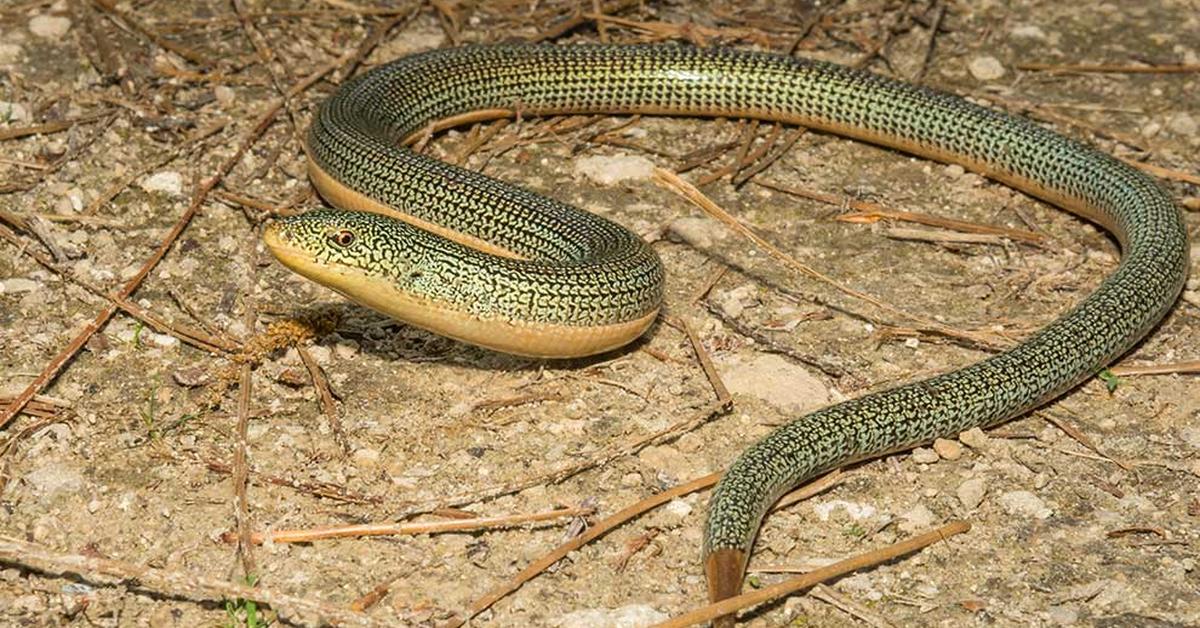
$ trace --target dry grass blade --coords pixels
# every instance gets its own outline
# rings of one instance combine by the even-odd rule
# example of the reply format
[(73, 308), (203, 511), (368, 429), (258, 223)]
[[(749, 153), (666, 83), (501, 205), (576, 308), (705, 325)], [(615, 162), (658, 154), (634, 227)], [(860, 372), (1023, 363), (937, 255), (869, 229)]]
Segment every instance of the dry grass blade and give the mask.
[(1200, 64), (1172, 64), (1150, 65), (1112, 64), (1058, 64), (1036, 63), (1023, 63), (1016, 66), (1019, 70), (1034, 71), (1042, 71), (1058, 73), (1141, 73), (1158, 74), (1191, 73), (1200, 72)]
[(969, 530), (970, 524), (963, 521), (954, 521), (935, 530), (892, 545), (847, 559), (771, 586), (699, 608), (662, 623), (656, 624), (654, 628), (679, 628), (695, 625), (811, 587), (819, 583), (862, 569), (880, 564), (919, 550)]
[(1194, 360), (1173, 363), (1138, 365), (1120, 365), (1112, 367), (1108, 370), (1113, 374), (1119, 376), (1153, 375), (1170, 374), (1195, 374), (1200, 373), (1200, 360)]
[[(431, 534), (456, 531), (474, 531), (508, 527), (566, 517), (579, 517), (593, 514), (594, 508), (563, 508), (536, 513), (429, 522), (368, 524), (333, 526), (320, 528), (256, 532), (251, 534), (250, 541), (255, 544), (270, 543), (305, 543), (321, 540), (340, 538), (355, 538), (369, 536), (393, 536)], [(226, 534), (222, 538), (227, 542), (236, 541), (235, 535)]]

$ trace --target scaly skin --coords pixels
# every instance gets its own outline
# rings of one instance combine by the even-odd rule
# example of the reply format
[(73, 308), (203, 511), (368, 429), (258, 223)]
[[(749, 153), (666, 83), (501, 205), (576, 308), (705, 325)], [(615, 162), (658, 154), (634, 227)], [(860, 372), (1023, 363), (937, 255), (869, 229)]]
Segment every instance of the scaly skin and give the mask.
[[(734, 115), (800, 124), (959, 164), (1040, 197), (1103, 225), (1117, 237), (1125, 254), (1120, 265), (1091, 296), (1037, 334), (1011, 350), (961, 370), (832, 406), (796, 419), (743, 452), (714, 490), (703, 547), (711, 598), (722, 599), (739, 592), (745, 563), (765, 510), (788, 489), (830, 468), (1017, 416), (1075, 386), (1134, 345), (1167, 313), (1185, 282), (1188, 246), (1181, 214), (1169, 196), (1151, 179), (1117, 160), (1018, 117), (979, 107), (960, 98), (831, 64), (758, 53), (670, 46), (512, 46), (443, 49), (398, 60), (347, 83), (323, 105), (309, 133), (308, 148), (315, 173), (332, 181), (333, 197), (349, 190), (403, 219), (442, 227), (442, 236), (401, 226), (394, 220), (328, 211), (292, 218), (275, 227), (298, 252), (292, 267), (358, 269), (337, 288), (353, 298), (362, 278), (380, 278), (402, 295), (415, 295), (451, 312), (468, 312), (485, 331), (490, 321), (558, 329), (619, 324), (653, 314), (661, 302), (662, 274), (658, 259), (645, 244), (619, 226), (547, 198), (397, 147), (400, 141), (445, 118), (480, 119), (508, 114), (615, 113)], [(342, 228), (370, 232), (369, 246), (339, 252), (331, 235)], [(479, 240), (492, 243), (505, 257), (479, 252), (470, 245)]]

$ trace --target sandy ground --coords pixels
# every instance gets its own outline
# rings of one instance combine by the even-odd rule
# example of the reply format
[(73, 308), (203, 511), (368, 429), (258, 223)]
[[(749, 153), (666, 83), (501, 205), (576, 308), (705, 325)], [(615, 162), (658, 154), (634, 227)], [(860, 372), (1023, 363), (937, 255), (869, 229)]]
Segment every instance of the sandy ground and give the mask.
[[(175, 325), (203, 328), (235, 352), (279, 320), (320, 313), (337, 324), (303, 349), (328, 379), (336, 421), (329, 418), (297, 348), (257, 351), (245, 411), (238, 409), (240, 367), (119, 312), (93, 337), (38, 400), (0, 432), (0, 534), (64, 556), (104, 558), (185, 574), (175, 585), (60, 575), (28, 556), (0, 560), (0, 623), (19, 625), (246, 625), (249, 607), (210, 592), (193, 602), (200, 578), (241, 583), (249, 570), (264, 589), (343, 608), (383, 584), (388, 590), (368, 614), (378, 622), (436, 625), (580, 530), (582, 520), (561, 520), (494, 531), (271, 544), (240, 553), (222, 538), (245, 512), (252, 530), (446, 518), (425, 512), (450, 504), (483, 516), (540, 512), (558, 506), (594, 506), (589, 523), (668, 487), (722, 469), (749, 443), (805, 409), (964, 365), (989, 354), (981, 347), (912, 329), (912, 323), (795, 274), (647, 178), (651, 165), (681, 170), (690, 152), (756, 135), (757, 148), (775, 131), (729, 120), (534, 120), (440, 134), (426, 150), (494, 175), (616, 219), (652, 240), (670, 274), (667, 313), (690, 322), (735, 397), (732, 411), (703, 419), (715, 396), (683, 331), (663, 322), (632, 348), (590, 360), (544, 363), (494, 354), (426, 334), (352, 305), (274, 265), (257, 240), (260, 206), (313, 207), (297, 136), (342, 69), (294, 97), (206, 198), (171, 249), (131, 297), (132, 304)], [(6, 0), (0, 8), (0, 210), (30, 222), (0, 249), (0, 395), (16, 396), (108, 305), (82, 285), (113, 293), (133, 277), (188, 208), (193, 191), (220, 170), (274, 98), (399, 16), (359, 69), (418, 49), (536, 35), (572, 15), (576, 2), (449, 3), (376, 15), (348, 3), (246, 3), (244, 26), (228, 2), (123, 1), (114, 8)], [(754, 586), (881, 546), (956, 518), (971, 522), (970, 532), (909, 557), (841, 579), (817, 595), (795, 595), (742, 616), (748, 626), (973, 625), (1191, 626), (1200, 624), (1200, 383), (1193, 374), (1168, 374), (1089, 382), (1040, 413), (956, 441), (859, 465), (835, 488), (769, 517), (752, 562)], [(1199, 225), (1200, 73), (1053, 73), (1017, 69), (1026, 63), (1200, 63), (1200, 7), (1193, 1), (1160, 1), (1132, 10), (1118, 3), (1019, 2), (870, 2), (721, 5), (651, 2), (604, 5), (644, 27), (583, 23), (561, 41), (687, 36), (853, 63), (880, 49), (867, 67), (1024, 112), (1110, 152), (1192, 176), (1163, 184), (1193, 205), (1186, 215), (1194, 239)], [(808, 132), (770, 166), (739, 186), (725, 176), (701, 189), (777, 246), (842, 283), (951, 327), (1009, 341), (1040, 327), (1091, 291), (1118, 261), (1115, 244), (1094, 226), (968, 172), (833, 137)], [(474, 620), (475, 625), (640, 625), (694, 608), (705, 598), (698, 552), (708, 493), (701, 491), (645, 514), (574, 553)], [(1121, 364), (1167, 364), (1200, 358), (1200, 287), (1194, 279), (1166, 322)], [(840, 221), (852, 201), (1041, 234), (1037, 244), (891, 221), (868, 224)], [(693, 182), (738, 159), (736, 146), (683, 175)], [(832, 195), (833, 205), (782, 191), (786, 187)], [(56, 273), (22, 251), (59, 257)], [(648, 436), (678, 424), (667, 439), (639, 448)], [(553, 483), (550, 476), (575, 465), (584, 470)], [(238, 480), (239, 451), (244, 452), (249, 482)]]

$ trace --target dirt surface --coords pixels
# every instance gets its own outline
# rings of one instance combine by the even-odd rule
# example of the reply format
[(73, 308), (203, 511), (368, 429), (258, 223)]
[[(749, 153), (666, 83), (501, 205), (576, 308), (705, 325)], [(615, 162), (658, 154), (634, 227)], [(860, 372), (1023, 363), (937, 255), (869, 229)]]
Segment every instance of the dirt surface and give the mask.
[[(368, 614), (382, 623), (439, 624), (581, 529), (565, 519), (495, 531), (268, 544), (243, 553), (221, 537), (244, 519), (253, 531), (371, 522), (445, 520), (430, 510), (451, 505), (486, 517), (589, 504), (592, 522), (669, 487), (721, 469), (747, 445), (805, 409), (962, 366), (989, 355), (985, 347), (913, 329), (919, 325), (793, 273), (648, 178), (650, 164), (680, 170), (695, 150), (732, 144), (683, 176), (693, 182), (737, 160), (743, 137), (770, 153), (773, 128), (729, 120), (535, 119), (440, 134), (425, 150), (555, 197), (620, 221), (653, 241), (669, 272), (668, 315), (689, 321), (735, 396), (732, 412), (707, 415), (715, 394), (682, 330), (661, 321), (634, 347), (587, 361), (538, 362), (495, 354), (429, 335), (357, 307), (273, 264), (256, 236), (264, 208), (315, 208), (297, 136), (346, 71), (338, 69), (289, 100), (260, 138), (250, 132), (277, 95), (382, 31), (358, 72), (402, 54), (451, 44), (553, 35), (560, 41), (679, 39), (772, 49), (867, 67), (1020, 111), (1125, 158), (1169, 168), (1195, 241), (1200, 193), (1200, 6), (1190, 0), (1148, 3), (952, 2), (737, 3), (628, 2), (603, 4), (622, 19), (553, 32), (588, 2), (449, 2), (368, 12), (364, 3), (247, 3), (206, 2), (124, 1), (114, 6), (3, 0), (0, 13), (0, 203), (13, 237), (0, 245), (0, 394), (14, 398), (109, 304), (82, 286), (113, 294), (135, 276), (205, 184), (246, 138), (254, 138), (129, 301), (177, 327), (206, 328), (228, 351), (205, 351), (120, 312), (102, 327), (33, 404), (0, 432), (0, 533), (59, 554), (106, 558), (185, 574), (180, 584), (65, 576), (25, 555), (0, 560), (0, 623), (20, 625), (246, 625), (250, 606), (198, 588), (199, 577), (242, 583), (250, 572), (262, 588), (343, 608), (383, 584), (389, 590)], [(751, 570), (807, 569), (888, 544), (956, 518), (971, 522), (971, 531), (914, 555), (842, 579), (817, 596), (795, 595), (742, 616), (747, 625), (983, 625), (1190, 626), (1200, 624), (1200, 380), (1179, 373), (1090, 381), (1040, 413), (961, 439), (859, 465), (839, 486), (769, 517), (757, 544)], [(1093, 290), (1119, 259), (1115, 243), (1090, 224), (968, 172), (838, 138), (806, 132), (782, 157), (739, 186), (726, 177), (701, 186), (705, 193), (781, 249), (847, 285), (903, 310), (1008, 344), (1041, 326)], [(580, 549), (472, 621), (477, 625), (639, 625), (682, 613), (705, 600), (699, 552), (707, 490), (647, 513)], [(1169, 364), (1200, 358), (1200, 289), (1195, 278), (1164, 324), (1121, 364)], [(906, 223), (838, 221), (855, 202), (1043, 234), (1036, 244)], [(331, 420), (299, 351), (261, 341), (272, 323), (315, 314), (336, 323), (304, 346), (335, 394)], [(1191, 64), (1185, 73), (1068, 73), (1020, 70), (1018, 64)], [(254, 368), (241, 412), (242, 370), (229, 351)], [(832, 195), (833, 205), (781, 191), (787, 187)], [(53, 271), (29, 254), (60, 257)], [(669, 437), (640, 449), (640, 443), (662, 429)], [(755, 571), (756, 586), (785, 576)], [(1200, 253), (1193, 244), (1192, 277), (1200, 277)]]

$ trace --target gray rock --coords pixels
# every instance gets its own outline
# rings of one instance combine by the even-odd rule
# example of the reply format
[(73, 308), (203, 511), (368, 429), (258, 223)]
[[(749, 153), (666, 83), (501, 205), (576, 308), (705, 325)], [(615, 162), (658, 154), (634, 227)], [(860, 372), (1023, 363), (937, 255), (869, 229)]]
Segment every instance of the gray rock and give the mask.
[(558, 628), (637, 628), (659, 623), (668, 619), (670, 616), (647, 605), (628, 605), (615, 608), (600, 608), (584, 609), (572, 612), (560, 617), (557, 624)]
[(684, 243), (698, 249), (708, 249), (717, 241), (724, 240), (729, 234), (722, 225), (715, 220), (705, 217), (682, 217), (671, 222), (667, 230), (667, 237), (673, 241)]
[(781, 356), (770, 354), (756, 354), (749, 357), (718, 364), (718, 369), (728, 389), (733, 393), (754, 397), (789, 413), (797, 413), (815, 409), (828, 404), (830, 400), (830, 393), (824, 384), (804, 368), (790, 362)]

